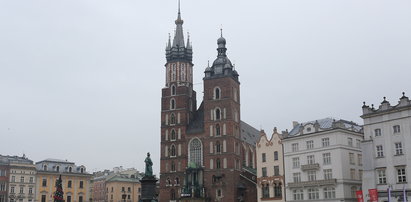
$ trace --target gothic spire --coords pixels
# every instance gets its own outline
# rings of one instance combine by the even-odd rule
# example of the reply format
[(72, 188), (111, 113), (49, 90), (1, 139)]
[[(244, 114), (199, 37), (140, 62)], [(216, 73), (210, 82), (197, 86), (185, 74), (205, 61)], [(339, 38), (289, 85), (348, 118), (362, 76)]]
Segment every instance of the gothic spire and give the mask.
[(178, 16), (176, 21), (175, 22), (176, 26), (176, 30), (173, 42), (173, 47), (177, 47), (182, 48), (180, 47), (185, 47), (184, 42), (183, 28), (182, 27), (184, 21), (181, 19), (180, 4), (180, 0), (179, 0), (178, 5)]

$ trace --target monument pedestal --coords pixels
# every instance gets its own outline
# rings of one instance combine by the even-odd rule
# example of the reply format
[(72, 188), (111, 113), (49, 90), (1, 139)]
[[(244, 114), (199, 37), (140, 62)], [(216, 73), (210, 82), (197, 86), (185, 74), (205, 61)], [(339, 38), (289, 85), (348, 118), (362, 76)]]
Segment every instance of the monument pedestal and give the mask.
[(140, 198), (142, 202), (157, 202), (156, 184), (157, 180), (154, 176), (150, 176), (150, 177), (145, 176), (140, 180), (141, 184), (141, 198)]

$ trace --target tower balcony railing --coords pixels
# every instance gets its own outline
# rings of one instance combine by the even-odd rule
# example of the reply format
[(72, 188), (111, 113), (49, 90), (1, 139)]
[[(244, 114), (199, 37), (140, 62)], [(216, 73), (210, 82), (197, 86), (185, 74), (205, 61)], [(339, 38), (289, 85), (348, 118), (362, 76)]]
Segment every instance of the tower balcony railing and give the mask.
[(301, 169), (302, 171), (311, 170), (318, 170), (320, 167), (321, 166), (317, 163), (313, 163), (315, 164), (311, 164), (301, 165)]
[(324, 185), (336, 185), (337, 183), (337, 179), (333, 178), (334, 179), (319, 180), (309, 181), (295, 182), (289, 183), (286, 185), (290, 188), (305, 187), (317, 186)]

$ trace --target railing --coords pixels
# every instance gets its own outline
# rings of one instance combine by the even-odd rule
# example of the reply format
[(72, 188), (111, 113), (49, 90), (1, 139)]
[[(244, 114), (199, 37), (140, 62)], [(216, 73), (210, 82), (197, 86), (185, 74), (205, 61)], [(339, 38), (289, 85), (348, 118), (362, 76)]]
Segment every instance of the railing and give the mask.
[(311, 164), (301, 165), (301, 169), (302, 171), (311, 170), (318, 170), (320, 167), (318, 163), (314, 163), (316, 164)]
[(318, 186), (321, 185), (335, 185), (337, 183), (337, 179), (333, 178), (335, 179), (320, 180), (310, 181), (296, 182), (288, 183), (288, 185), (287, 186), (291, 188), (300, 187)]

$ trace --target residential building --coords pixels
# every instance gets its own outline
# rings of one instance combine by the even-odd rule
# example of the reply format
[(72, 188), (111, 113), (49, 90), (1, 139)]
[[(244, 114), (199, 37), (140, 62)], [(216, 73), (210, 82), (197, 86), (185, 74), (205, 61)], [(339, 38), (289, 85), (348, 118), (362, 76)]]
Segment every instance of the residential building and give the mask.
[(8, 165), (8, 171), (6, 167), (6, 169), (1, 169), (0, 176), (3, 175), (3, 177), (8, 176), (8, 183), (0, 182), (0, 190), (7, 191), (7, 196), (5, 197), (0, 196), (0, 201), (3, 200), (13, 202), (31, 202), (35, 200), (35, 186), (36, 170), (32, 160), (28, 159), (24, 154), (22, 157), (16, 156), (0, 156), (3, 167), (4, 168)]
[(6, 202), (8, 198), (8, 190), (9, 172), (10, 168), (9, 167), (8, 159), (4, 156), (0, 155), (0, 202)]
[(92, 175), (86, 172), (86, 167), (82, 165), (77, 167), (74, 162), (70, 162), (66, 160), (52, 159), (45, 159), (47, 160), (40, 161), (36, 163), (37, 175), (37, 181), (36, 185), (37, 197), (36, 201), (41, 202), (49, 202), (53, 201), (52, 196), (56, 189), (55, 185), (56, 181), (61, 174), (64, 194), (64, 198), (66, 202), (85, 202), (91, 200), (90, 191), (90, 182)]
[(130, 202), (139, 202), (141, 195), (141, 185), (139, 176), (135, 175), (130, 175), (118, 173), (114, 174), (106, 177), (105, 183), (106, 193), (106, 197), (108, 202), (123, 202), (121, 201)]
[[(127, 185), (127, 187), (134, 187), (135, 191), (131, 191), (134, 195), (130, 195), (130, 200), (126, 195), (126, 200), (134, 201), (138, 201), (140, 197), (141, 193), (141, 188), (139, 180), (143, 177), (143, 173), (141, 173), (134, 168), (123, 169), (122, 165), (119, 167), (115, 167), (112, 171), (108, 170), (101, 171), (93, 173), (93, 180), (92, 178), (93, 185), (93, 202), (105, 202), (110, 200), (116, 201), (121, 196), (116, 192), (121, 192), (123, 185)], [(111, 195), (114, 197), (111, 199)], [(110, 188), (113, 187), (113, 189)]]
[(260, 138), (257, 144), (256, 150), (257, 168), (257, 198), (259, 202), (263, 201), (272, 202), (285, 202), (285, 194), (284, 167), (283, 154), (282, 135), (278, 133), (276, 128), (274, 128), (271, 138), (267, 138), (267, 136), (264, 131), (260, 131)]
[(205, 69), (203, 81), (203, 101), (197, 109), (196, 93), (193, 88), (193, 79), (192, 46), (187, 35), (187, 43), (184, 39), (181, 14), (179, 8), (176, 24), (175, 36), (172, 42), (170, 37), (166, 46), (165, 85), (162, 90), (161, 107), (161, 145), (160, 178), (160, 201), (185, 201), (192, 200), (203, 201), (207, 200), (216, 201), (244, 201), (251, 202), (256, 200), (255, 153), (255, 145), (259, 135), (258, 131), (241, 120), (240, 105), (240, 88), (239, 75), (227, 56), (226, 39), (221, 36), (217, 41), (217, 57), (212, 64)]
[(343, 201), (356, 201), (355, 196), (355, 192), (361, 188), (361, 174), (362, 172), (360, 143), (363, 139), (362, 127), (353, 122), (340, 119), (325, 118), (320, 120), (313, 121), (300, 124), (296, 122), (293, 123), (293, 128), (282, 140), (284, 148), (285, 175), (286, 187), (286, 201), (303, 201), (307, 200), (318, 201), (338, 202)]
[(388, 196), (387, 189), (391, 188), (391, 202), (403, 201), (403, 190), (407, 192), (408, 197), (407, 201), (411, 200), (411, 146), (411, 102), (404, 92), (403, 95), (399, 100), (398, 104), (392, 105), (385, 98), (376, 110), (373, 105), (369, 106), (364, 103), (362, 108), (363, 112), (362, 117), (364, 121), (364, 140), (362, 143), (363, 162), (364, 166), (363, 177), (363, 184), (362, 188), (365, 201), (369, 198), (368, 189), (378, 189), (378, 197), (380, 201), (388, 201)]

